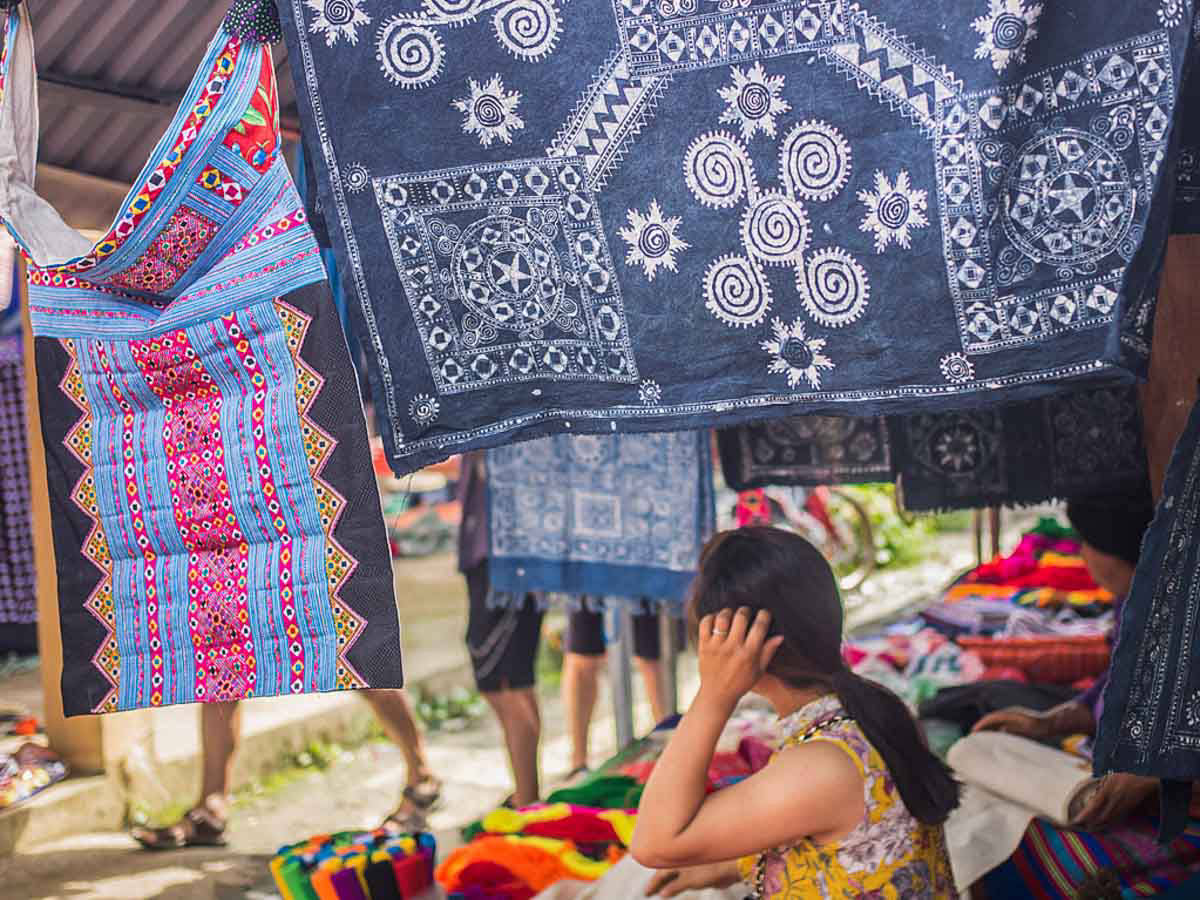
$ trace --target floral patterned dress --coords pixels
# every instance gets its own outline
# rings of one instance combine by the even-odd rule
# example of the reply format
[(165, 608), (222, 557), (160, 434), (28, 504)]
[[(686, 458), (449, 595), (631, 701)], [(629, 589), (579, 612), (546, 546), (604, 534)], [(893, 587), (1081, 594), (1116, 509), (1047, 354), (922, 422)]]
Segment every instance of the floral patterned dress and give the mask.
[[(870, 745), (856, 723), (847, 719), (839, 701), (831, 694), (812, 702), (782, 721), (786, 748), (810, 740), (823, 740), (843, 749), (855, 763), (864, 779), (864, 796), (867, 813), (863, 821), (844, 839), (820, 845), (808, 840), (763, 854), (763, 900), (869, 898), (883, 900), (927, 900), (956, 897), (943, 828), (922, 824), (907, 811), (879, 753)], [(760, 855), (739, 859), (739, 872), (748, 885), (757, 883)]]

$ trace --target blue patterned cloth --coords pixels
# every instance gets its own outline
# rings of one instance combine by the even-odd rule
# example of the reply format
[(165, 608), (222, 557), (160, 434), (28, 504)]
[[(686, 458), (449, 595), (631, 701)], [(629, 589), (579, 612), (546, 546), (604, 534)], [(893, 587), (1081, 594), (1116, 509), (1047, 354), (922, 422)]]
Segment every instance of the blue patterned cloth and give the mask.
[(709, 434), (692, 431), (662, 434), (554, 436), (492, 450), (486, 455), (490, 543), (489, 574), (494, 593), (516, 597), (535, 591), (627, 598), (646, 598), (673, 603), (680, 601), (696, 571), (700, 547), (714, 529), (712, 467)]
[(318, 161), (321, 198), (370, 364), (386, 448), (401, 473), (460, 450), (546, 434), (697, 428), (800, 413), (891, 414), (1008, 402), (1049, 393), (1068, 381), (1115, 383), (1143, 370), (1180, 155), (1172, 142), (1194, 9), (1184, 0), (1101, 3), (1090, 0), (870, 0), (280, 0), (306, 138)]
[[(1144, 542), (1117, 640), (1094, 757), (1096, 772), (1123, 771), (1178, 781), (1200, 780), (1200, 664), (1196, 649), (1200, 644), (1200, 404), (1198, 400), (1169, 463), (1162, 499)], [(1168, 790), (1163, 829), (1169, 837), (1185, 819), (1190, 791)]]
[(798, 416), (765, 420), (718, 432), (718, 444), (724, 479), (728, 486), (738, 491), (771, 486), (812, 486), (893, 481), (894, 477), (886, 419), (882, 417)]

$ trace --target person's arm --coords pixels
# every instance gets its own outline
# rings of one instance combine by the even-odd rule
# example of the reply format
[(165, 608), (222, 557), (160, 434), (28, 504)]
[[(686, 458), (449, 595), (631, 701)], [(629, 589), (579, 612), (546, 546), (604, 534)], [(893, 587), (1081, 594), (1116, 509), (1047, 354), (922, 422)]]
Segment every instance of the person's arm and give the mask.
[(740, 697), (758, 681), (782, 639), (766, 639), (770, 616), (762, 611), (751, 625), (748, 609), (706, 618), (700, 624), (701, 688), (694, 703), (680, 723), (651, 774), (643, 794), (631, 849), (634, 858), (650, 868), (676, 868), (730, 860), (858, 822), (864, 813), (862, 776), (845, 752), (829, 742), (815, 742), (781, 752), (771, 766), (734, 785), (706, 796), (707, 770), (721, 732)]
[(1048, 740), (1057, 737), (1078, 734), (1093, 735), (1096, 727), (1092, 706), (1084, 704), (1078, 698), (1040, 712), (1021, 707), (1011, 707), (995, 711), (984, 716), (971, 728), (972, 732), (999, 731), (1018, 735), (1037, 740)]

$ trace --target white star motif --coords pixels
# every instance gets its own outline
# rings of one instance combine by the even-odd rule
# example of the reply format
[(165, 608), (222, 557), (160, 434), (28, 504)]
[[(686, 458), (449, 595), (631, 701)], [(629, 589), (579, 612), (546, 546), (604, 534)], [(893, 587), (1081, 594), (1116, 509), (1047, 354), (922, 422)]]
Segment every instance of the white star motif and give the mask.
[(990, 57), (995, 72), (1001, 72), (1011, 63), (1021, 63), (1025, 58), (1027, 46), (1038, 34), (1036, 23), (1042, 11), (1042, 3), (1025, 4), (1025, 0), (989, 0), (988, 14), (973, 20), (972, 27), (982, 36), (974, 57), (981, 59)]
[(922, 228), (928, 225), (929, 221), (925, 213), (927, 206), (927, 191), (911, 188), (909, 172), (901, 170), (896, 177), (894, 186), (881, 170), (875, 173), (875, 191), (860, 190), (857, 198), (867, 206), (867, 212), (860, 224), (860, 231), (875, 233), (875, 250), (880, 254), (893, 241), (905, 249), (911, 247), (910, 229)]
[(357, 45), (357, 27), (369, 25), (372, 20), (359, 6), (364, 0), (305, 0), (305, 5), (316, 14), (309, 26), (310, 32), (316, 34), (324, 33), (328, 47), (333, 47), (339, 38), (344, 37), (350, 45)]
[(629, 247), (625, 260), (628, 265), (641, 265), (648, 281), (653, 282), (659, 266), (671, 272), (676, 272), (676, 253), (689, 248), (689, 244), (675, 234), (681, 222), (680, 217), (664, 217), (657, 200), (651, 200), (648, 213), (644, 215), (637, 209), (628, 209), (627, 216), (629, 224), (618, 231)]
[(519, 253), (509, 251), (510, 261), (505, 263), (500, 256), (493, 258), (492, 265), (498, 288), (508, 286), (513, 293), (518, 295), (524, 290), (524, 283), (531, 280), (532, 276), (526, 270), (524, 257)]
[(500, 75), (496, 74), (482, 86), (473, 79), (469, 79), (470, 96), (453, 100), (452, 106), (466, 115), (462, 126), (464, 133), (477, 135), (482, 146), (488, 147), (497, 139), (506, 144), (512, 143), (512, 132), (525, 128), (525, 122), (515, 111), (521, 100), (521, 94), (516, 91), (509, 92), (505, 88)]
[(760, 348), (773, 357), (768, 366), (768, 371), (773, 374), (786, 374), (790, 388), (798, 388), (802, 381), (807, 381), (812, 388), (820, 390), (821, 370), (834, 368), (834, 363), (822, 353), (827, 340), (807, 337), (802, 319), (797, 318), (790, 326), (778, 317), (772, 320), (774, 339), (761, 341)]
[(786, 82), (782, 75), (768, 77), (760, 61), (755, 63), (746, 73), (738, 66), (732, 67), (732, 84), (722, 88), (718, 92), (728, 105), (719, 120), (739, 126), (742, 138), (748, 141), (760, 130), (770, 137), (774, 137), (776, 133), (775, 117), (790, 110), (790, 104), (779, 96)]
[(1090, 186), (1079, 186), (1075, 183), (1074, 176), (1068, 172), (1064, 177), (1064, 186), (1049, 190), (1048, 195), (1059, 203), (1053, 211), (1056, 216), (1065, 210), (1074, 213), (1081, 222), (1086, 218), (1082, 203), (1094, 192)]

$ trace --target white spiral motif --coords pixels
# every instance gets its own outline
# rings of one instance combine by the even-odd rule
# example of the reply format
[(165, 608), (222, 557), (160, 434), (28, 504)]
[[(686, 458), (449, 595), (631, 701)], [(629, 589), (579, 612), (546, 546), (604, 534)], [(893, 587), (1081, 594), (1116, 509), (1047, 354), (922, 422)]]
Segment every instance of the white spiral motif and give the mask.
[(885, 196), (879, 203), (876, 212), (877, 216), (882, 224), (891, 230), (900, 230), (908, 221), (911, 210), (911, 205), (907, 195), (903, 193), (894, 191)]
[(334, 26), (341, 26), (350, 23), (356, 11), (353, 5), (347, 0), (326, 0), (323, 12), (326, 19)]
[(638, 235), (637, 246), (641, 253), (648, 258), (657, 258), (663, 256), (670, 250), (671, 238), (670, 234), (662, 224), (651, 223)]
[(756, 325), (762, 321), (771, 307), (772, 299), (769, 285), (762, 272), (754, 262), (742, 256), (728, 255), (717, 259), (709, 267), (705, 275), (705, 285), (706, 307), (716, 318), (730, 326), (740, 328)]
[(493, 23), (498, 40), (513, 56), (526, 61), (539, 61), (554, 50), (561, 31), (561, 23), (558, 12), (552, 0), (511, 0), (494, 14)]
[(684, 158), (684, 173), (689, 189), (703, 205), (715, 208), (729, 208), (738, 204), (747, 193), (756, 191), (753, 165), (745, 148), (733, 134), (723, 131), (702, 135), (691, 144)]
[(348, 167), (344, 176), (344, 181), (347, 189), (353, 193), (357, 193), (363, 190), (367, 186), (369, 179), (369, 174), (366, 168), (360, 163), (354, 163)]
[(865, 271), (850, 254), (840, 248), (822, 249), (812, 255), (807, 262), (796, 269), (797, 286), (806, 310), (815, 321), (829, 327), (842, 327), (855, 321), (864, 313), (869, 295), (869, 285)]
[(1020, 48), (1024, 43), (1028, 29), (1026, 21), (1021, 17), (1005, 12), (996, 18), (993, 27), (993, 40), (997, 48), (1004, 50), (1014, 50)]
[(435, 81), (440, 76), (444, 62), (444, 47), (440, 37), (429, 28), (412, 25), (397, 15), (381, 26), (377, 40), (376, 57), (385, 76), (393, 83), (405, 89), (421, 88)]
[(971, 381), (975, 376), (973, 363), (962, 353), (955, 352), (946, 355), (940, 361), (940, 368), (943, 375), (947, 380), (953, 383), (963, 383)]
[(741, 223), (741, 233), (743, 244), (749, 254), (768, 265), (799, 264), (808, 245), (810, 233), (808, 218), (802, 203), (775, 191), (763, 195), (747, 208)]
[(848, 179), (851, 169), (851, 146), (837, 129), (825, 122), (809, 120), (796, 124), (783, 141), (780, 157), (781, 179), (793, 196), (817, 200), (828, 200), (840, 191)]

